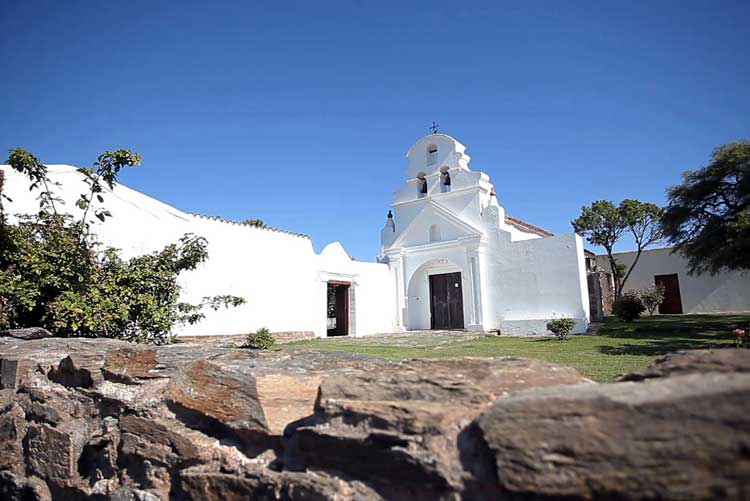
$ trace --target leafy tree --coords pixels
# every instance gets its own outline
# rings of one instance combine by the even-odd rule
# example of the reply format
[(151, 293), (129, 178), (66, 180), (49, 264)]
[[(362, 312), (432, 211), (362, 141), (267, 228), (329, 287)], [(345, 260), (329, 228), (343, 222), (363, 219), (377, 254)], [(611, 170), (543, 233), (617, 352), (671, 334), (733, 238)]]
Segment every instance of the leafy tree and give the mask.
[[(637, 263), (644, 249), (658, 242), (661, 238), (661, 233), (659, 221), (662, 210), (654, 204), (630, 199), (625, 199), (617, 207), (613, 202), (606, 200), (595, 201), (589, 206), (583, 206), (581, 215), (571, 223), (577, 233), (585, 237), (590, 244), (602, 247), (606, 250), (615, 287), (615, 298), (621, 297), (625, 285)], [(618, 263), (614, 255), (614, 246), (626, 232), (631, 235), (636, 245), (636, 256), (629, 268), (622, 264)]]
[[(207, 242), (201, 237), (186, 235), (176, 244), (169, 245), (163, 250), (123, 261), (112, 247), (97, 253), (97, 243), (91, 230), (92, 216), (103, 222), (112, 215), (103, 207), (105, 188), (113, 189), (120, 169), (140, 164), (140, 156), (126, 150), (106, 151), (90, 169), (79, 169), (90, 189), (75, 204), (82, 212), (79, 220), (61, 210), (64, 202), (55, 194), (45, 166), (26, 150), (16, 149), (11, 151), (7, 164), (28, 177), (31, 182), (30, 188), (40, 190), (38, 214), (20, 216), (17, 224), (9, 224), (4, 212), (0, 212), (0, 328), (42, 326), (62, 336), (112, 337), (141, 342), (163, 343), (170, 340), (173, 325), (201, 321), (203, 307), (217, 308), (241, 305), (245, 300), (234, 296), (205, 297), (198, 306), (179, 302), (180, 288), (176, 277), (183, 271), (193, 269), (207, 258)], [(3, 192), (0, 200), (9, 198)]]
[(266, 228), (267, 226), (265, 222), (263, 220), (259, 219), (247, 219), (242, 222), (242, 224), (250, 226), (252, 226), (260, 228)]
[(718, 146), (712, 153), (711, 162), (702, 169), (684, 172), (682, 183), (668, 189), (668, 204), (662, 217), (662, 225), (665, 236), (676, 252), (687, 258), (691, 273), (717, 273), (723, 270), (750, 270), (750, 142), (744, 140)]

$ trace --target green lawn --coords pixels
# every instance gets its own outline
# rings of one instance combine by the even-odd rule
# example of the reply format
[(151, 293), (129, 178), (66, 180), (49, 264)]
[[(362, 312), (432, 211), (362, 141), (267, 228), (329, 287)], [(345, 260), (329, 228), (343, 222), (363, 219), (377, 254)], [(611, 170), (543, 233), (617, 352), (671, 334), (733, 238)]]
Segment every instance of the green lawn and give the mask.
[(712, 315), (681, 315), (645, 317), (629, 324), (609, 317), (594, 336), (590, 334), (573, 336), (565, 342), (552, 338), (525, 338), (488, 335), (465, 339), (455, 336), (447, 342), (445, 336), (437, 336), (432, 342), (428, 334), (416, 334), (413, 342), (402, 336), (392, 339), (386, 336), (347, 338), (319, 339), (284, 345), (282, 349), (310, 348), (399, 359), (421, 357), (492, 356), (518, 356), (539, 358), (550, 362), (574, 367), (586, 376), (600, 382), (610, 381), (620, 374), (643, 369), (656, 357), (679, 350), (732, 346), (734, 335), (730, 332), (737, 327), (750, 325), (750, 314), (716, 314)]

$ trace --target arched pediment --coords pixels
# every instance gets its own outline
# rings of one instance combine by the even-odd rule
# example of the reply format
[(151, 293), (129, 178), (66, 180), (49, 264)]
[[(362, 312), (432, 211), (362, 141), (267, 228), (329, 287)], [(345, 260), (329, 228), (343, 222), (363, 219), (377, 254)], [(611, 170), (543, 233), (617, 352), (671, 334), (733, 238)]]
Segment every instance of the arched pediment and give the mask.
[(442, 168), (454, 169), (459, 168), (468, 170), (468, 164), (470, 157), (465, 153), (466, 147), (454, 138), (446, 134), (436, 133), (424, 137), (419, 140), (411, 147), (406, 155), (409, 163), (406, 176), (410, 179), (416, 178), (418, 173), (423, 172), (429, 175), (438, 172)]

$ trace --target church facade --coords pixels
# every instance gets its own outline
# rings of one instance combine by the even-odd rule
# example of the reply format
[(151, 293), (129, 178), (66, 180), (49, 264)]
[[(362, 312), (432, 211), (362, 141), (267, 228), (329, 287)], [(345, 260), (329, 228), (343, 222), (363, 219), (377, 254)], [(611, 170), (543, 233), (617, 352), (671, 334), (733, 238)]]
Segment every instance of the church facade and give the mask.
[(449, 135), (437, 133), (422, 138), (409, 150), (405, 184), (395, 193), (387, 222), (381, 233), (381, 254), (378, 261), (388, 264), (394, 276), (397, 327), (406, 330), (439, 329), (495, 330), (517, 335), (545, 333), (546, 320), (556, 316), (568, 316), (577, 320), (577, 332), (587, 329), (589, 314), (583, 243), (580, 237), (574, 234), (556, 236), (506, 214), (487, 175), (470, 169), (465, 146)]
[[(177, 327), (177, 335), (221, 335), (244, 334), (265, 326), (273, 332), (313, 333), (317, 337), (336, 335), (360, 336), (377, 333), (435, 329), (461, 329), (523, 335), (545, 333), (546, 320), (566, 315), (576, 320), (576, 333), (586, 330), (590, 318), (582, 240), (576, 235), (554, 235), (506, 214), (487, 175), (470, 169), (465, 147), (449, 135), (435, 133), (421, 139), (408, 151), (405, 181), (395, 194), (385, 227), (381, 231), (381, 251), (376, 263), (353, 261), (341, 245), (334, 241), (317, 254), (308, 236), (271, 228), (259, 228), (182, 211), (118, 183), (105, 197), (112, 219), (92, 227), (102, 245), (117, 247), (125, 258), (163, 248), (188, 232), (205, 237), (208, 242), (209, 259), (197, 269), (180, 276), (184, 301), (196, 303), (204, 296), (230, 294), (246, 298), (246, 304), (229, 310), (207, 311), (202, 323)], [(84, 186), (82, 176), (72, 165), (47, 166), (67, 212), (79, 215), (74, 203)], [(36, 213), (38, 193), (28, 191), (28, 181), (7, 166), (1, 166), (12, 202), (7, 208), (9, 214)]]

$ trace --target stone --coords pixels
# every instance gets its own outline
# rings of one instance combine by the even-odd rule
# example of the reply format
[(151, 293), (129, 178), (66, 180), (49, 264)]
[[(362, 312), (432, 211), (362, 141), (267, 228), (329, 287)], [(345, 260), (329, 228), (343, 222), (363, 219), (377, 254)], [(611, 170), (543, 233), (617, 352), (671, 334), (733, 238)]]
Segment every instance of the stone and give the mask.
[(214, 437), (233, 439), (253, 456), (269, 448), (269, 427), (259, 400), (254, 377), (224, 369), (213, 363), (201, 360), (190, 364), (177, 373), (171, 381), (166, 394), (166, 402), (181, 421)]
[(750, 400), (750, 375), (742, 373), (709, 373), (683, 375), (645, 381), (539, 389), (519, 393), (498, 401), (465, 431), (464, 446), (475, 454), (464, 458), (465, 466), (479, 481), (470, 488), (470, 497), (480, 499), (516, 498), (579, 499), (747, 499), (750, 494), (750, 415), (747, 411)]
[(363, 500), (379, 500), (383, 498), (361, 482), (350, 482), (325, 474), (309, 472), (304, 473), (286, 472), (275, 472), (271, 470), (254, 468), (235, 473), (228, 473), (208, 470), (202, 466), (185, 470), (180, 473), (174, 499), (181, 500), (200, 499), (204, 501), (243, 501), (248, 499), (259, 500)]
[(639, 381), (654, 378), (669, 377), (675, 375), (712, 372), (731, 373), (743, 372), (750, 373), (750, 350), (730, 348), (723, 349), (682, 351), (659, 358), (643, 371), (626, 374), (617, 379), (621, 381)]
[(53, 337), (53, 334), (44, 328), (36, 327), (31, 328), (9, 329), (0, 331), (0, 337), (11, 337), (23, 340), (32, 340)]
[(7, 500), (40, 501), (52, 501), (52, 496), (48, 487), (43, 481), (36, 477), (25, 477), (21, 475), (17, 475), (9, 471), (0, 469), (0, 499)]
[(33, 423), (29, 424), (26, 440), (26, 459), (29, 470), (40, 477), (50, 480), (61, 486), (68, 486), (76, 484), (80, 478), (78, 471), (78, 459), (81, 455), (86, 438), (86, 434), (78, 422), (68, 422), (65, 427), (53, 427), (49, 425)]
[(749, 498), (745, 480), (750, 474), (748, 379), (743, 349), (680, 353), (660, 360), (633, 381), (596, 385), (574, 370), (535, 360), (511, 357), (390, 361), (378, 358), (310, 350), (260, 351), (237, 349), (213, 339), (204, 346), (198, 340), (148, 348), (119, 341), (51, 338), (26, 341), (0, 337), (0, 359), (18, 360), (17, 388), (0, 390), (0, 499), (105, 499), (122, 500), (193, 499), (450, 499), (615, 498), (620, 499)]
[(22, 475), (25, 471), (24, 458), (23, 440), (26, 435), (27, 423), (25, 419), (25, 414), (19, 404), (11, 402), (1, 409), (0, 418), (0, 470), (7, 470), (16, 474)]
[(136, 456), (141, 460), (146, 459), (152, 462), (172, 466), (182, 462), (194, 464), (201, 458), (202, 452), (198, 445), (190, 438), (179, 432), (181, 428), (174, 423), (153, 417), (146, 417), (130, 414), (122, 417), (119, 422), (120, 429), (123, 439), (123, 444), (121, 449), (124, 454)]
[(18, 372), (18, 361), (11, 359), (0, 359), (0, 389), (12, 389), (16, 388)]
[(126, 383), (134, 383), (139, 379), (159, 377), (159, 375), (156, 371), (157, 364), (156, 355), (156, 350), (152, 349), (138, 349), (122, 348), (109, 351), (106, 356), (102, 370), (104, 377), (113, 380)]
[(70, 354), (58, 363), (57, 368), (51, 368), (47, 374), (50, 380), (67, 387), (93, 388), (95, 382), (99, 382), (101, 378), (100, 372), (82, 365), (80, 361), (75, 362)]
[(573, 369), (560, 367), (536, 360), (505, 357), (420, 360), (406, 361), (382, 371), (343, 376), (330, 376), (321, 383), (314, 417), (290, 425), (285, 434), (283, 463), (287, 467), (295, 470), (308, 469), (331, 469), (342, 472), (347, 478), (364, 479), (387, 498), (413, 497), (436, 498), (463, 489), (464, 475), (456, 445), (461, 429), (496, 400), (518, 390), (545, 386), (590, 383)]

